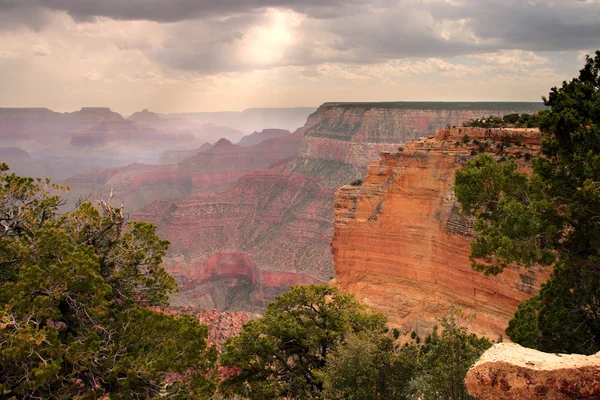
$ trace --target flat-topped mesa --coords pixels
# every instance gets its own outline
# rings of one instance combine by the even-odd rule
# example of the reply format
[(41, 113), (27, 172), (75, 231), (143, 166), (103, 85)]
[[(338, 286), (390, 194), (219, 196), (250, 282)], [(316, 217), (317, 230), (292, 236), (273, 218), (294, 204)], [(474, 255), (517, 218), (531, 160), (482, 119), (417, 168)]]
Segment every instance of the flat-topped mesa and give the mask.
[(534, 103), (518, 104), (483, 103), (437, 103), (395, 102), (393, 103), (326, 103), (311, 115), (303, 128), (304, 136), (300, 153), (300, 157), (328, 159), (351, 164), (363, 169), (383, 151), (394, 151), (400, 145), (430, 134), (436, 129), (453, 126), (460, 126), (467, 121), (492, 115), (502, 116), (507, 114), (528, 112), (533, 113), (539, 111), (539, 105)]
[(373, 308), (387, 315), (391, 324), (406, 333), (415, 330), (420, 334), (428, 332), (452, 303), (459, 306), (468, 314), (477, 314), (470, 327), (472, 332), (496, 339), (502, 335), (519, 302), (530, 297), (548, 277), (550, 271), (537, 268), (513, 267), (496, 277), (487, 277), (472, 270), (469, 259), (472, 221), (462, 215), (454, 194), (454, 173), (481, 152), (493, 154), (498, 158), (514, 159), (523, 170), (527, 170), (531, 156), (538, 154), (540, 133), (536, 130), (484, 129), (477, 128), (449, 128), (436, 131), (436, 135), (409, 143), (399, 152), (382, 154), (380, 161), (371, 163), (362, 186), (342, 186), (336, 193), (334, 209), (335, 218), (332, 244), (337, 285), (354, 293)]

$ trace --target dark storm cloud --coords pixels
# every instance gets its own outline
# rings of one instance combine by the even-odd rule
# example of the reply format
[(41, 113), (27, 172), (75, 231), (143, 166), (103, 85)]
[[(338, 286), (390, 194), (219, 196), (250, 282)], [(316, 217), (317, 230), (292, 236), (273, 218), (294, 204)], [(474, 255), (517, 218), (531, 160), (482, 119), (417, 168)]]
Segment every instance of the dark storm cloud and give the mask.
[[(600, 1), (555, 0), (531, 1), (519, 0), (458, 0), (453, 2), (437, 1), (422, 2), (406, 0), (398, 2), (395, 7), (382, 7), (370, 10), (370, 15), (360, 14), (349, 15), (321, 22), (325, 30), (338, 34), (344, 46), (361, 50), (365, 56), (381, 58), (397, 58), (435, 56), (440, 57), (496, 51), (506, 49), (516, 49), (536, 51), (552, 51), (573, 50), (600, 47)], [(441, 34), (446, 30), (449, 35), (446, 39)]]
[[(0, 29), (8, 29), (19, 22), (40, 30), (49, 11), (67, 12), (76, 21), (92, 21), (99, 16), (117, 20), (146, 20), (169, 24), (165, 31), (164, 46), (142, 49), (149, 58), (175, 68), (210, 73), (290, 65), (306, 66), (329, 62), (374, 63), (394, 59), (422, 57), (447, 57), (515, 49), (535, 51), (552, 51), (575, 50), (600, 47), (600, 2), (595, 0), (356, 0), (0, 0), (0, 23), (8, 24)], [(292, 10), (307, 16), (299, 26), (294, 27), (294, 45), (281, 49), (281, 58), (268, 65), (239, 58), (240, 50), (252, 27), (269, 23), (263, 10), (270, 7)]]
[[(311, 5), (313, 14), (295, 32), (296, 45), (281, 50), (282, 56), (275, 66), (306, 66), (329, 62), (346, 62), (360, 64), (370, 64), (393, 59), (424, 57), (448, 57), (492, 52), (510, 49), (537, 51), (552, 51), (573, 50), (600, 47), (600, 5), (598, 1), (553, 0), (536, 1), (496, 0), (431, 1), (409, 0), (386, 1), (364, 2), (359, 10), (357, 4), (346, 2), (338, 8), (336, 17), (331, 11), (332, 2), (323, 7), (328, 10), (327, 18), (319, 18), (315, 12), (316, 2), (280, 2), (299, 12)], [(237, 62), (234, 57), (235, 51), (227, 42), (220, 46), (212, 44), (174, 49), (159, 49), (150, 56), (172, 67), (209, 73), (260, 68), (258, 64)], [(243, 32), (246, 28), (264, 23), (262, 14), (245, 14), (212, 23), (210, 32)], [(327, 43), (319, 42), (326, 34), (336, 38)]]
[(22, 26), (26, 26), (35, 31), (40, 31), (47, 23), (50, 11), (33, 1), (25, 0), (0, 0), (0, 31), (4, 31), (16, 29)]
[(68, 12), (75, 20), (89, 20), (95, 17), (106, 17), (118, 20), (145, 20), (161, 22), (174, 22), (193, 19), (200, 19), (220, 15), (243, 14), (253, 10), (271, 7), (277, 7), (293, 9), (318, 18), (336, 17), (345, 12), (350, 12), (358, 5), (365, 3), (360, 0), (0, 0), (0, 10), (14, 9), (23, 5), (44, 7), (51, 10)]
[(579, 49), (600, 46), (600, 3), (596, 1), (560, 0), (528, 1), (500, 1), (483, 0), (478, 8), (466, 9), (463, 16), (470, 18), (469, 24), (479, 38), (486, 40), (495, 40), (502, 46), (525, 49), (536, 51), (547, 50), (566, 50)]

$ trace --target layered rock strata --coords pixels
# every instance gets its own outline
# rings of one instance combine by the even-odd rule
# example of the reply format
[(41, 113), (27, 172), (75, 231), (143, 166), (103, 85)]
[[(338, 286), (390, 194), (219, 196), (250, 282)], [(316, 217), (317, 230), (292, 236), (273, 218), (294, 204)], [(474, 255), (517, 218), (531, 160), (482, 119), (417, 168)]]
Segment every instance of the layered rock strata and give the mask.
[(256, 145), (245, 147), (235, 145), (226, 139), (221, 139), (213, 146), (188, 157), (176, 164), (157, 165), (133, 164), (124, 167), (91, 169), (70, 178), (65, 181), (72, 189), (68, 195), (72, 205), (81, 193), (90, 193), (93, 199), (105, 198), (112, 192), (114, 196), (114, 205), (123, 202), (126, 212), (134, 212), (158, 199), (174, 199), (216, 192), (229, 188), (241, 177), (254, 171), (260, 170), (280, 161), (295, 156), (300, 146), (301, 135), (296, 134), (266, 140)]
[(330, 237), (332, 226), (327, 216), (334, 189), (320, 185), (319, 181), (293, 170), (282, 171), (289, 163), (282, 166), (244, 176), (230, 190), (212, 195), (192, 197), (178, 201), (157, 201), (136, 213), (135, 218), (157, 223), (159, 235), (168, 239), (172, 244), (164, 265), (180, 282), (180, 294), (173, 299), (173, 304), (209, 307), (224, 309), (262, 310), (268, 301), (294, 284), (325, 283), (331, 278), (333, 268), (328, 258)]
[(380, 161), (370, 164), (363, 186), (343, 186), (337, 191), (335, 201), (335, 231), (332, 243), (337, 284), (355, 294), (374, 309), (387, 315), (391, 324), (406, 333), (414, 330), (423, 334), (428, 332), (450, 305), (458, 305), (468, 314), (476, 315), (470, 327), (473, 332), (495, 339), (501, 337), (519, 302), (530, 297), (548, 277), (549, 271), (536, 268), (513, 267), (496, 277), (489, 277), (471, 270), (469, 257), (472, 234), (471, 220), (462, 215), (454, 195), (454, 172), (481, 152), (487, 152), (499, 158), (513, 158), (525, 169), (529, 168), (527, 160), (539, 151), (540, 133), (536, 130), (508, 130), (469, 128), (449, 128), (437, 131), (435, 136), (409, 143), (402, 152), (382, 153)]
[(491, 115), (501, 116), (514, 113), (535, 112), (539, 109), (535, 103), (529, 103), (524, 105), (507, 103), (399, 103), (326, 103), (310, 116), (304, 128), (307, 140), (303, 140), (300, 156), (336, 160), (364, 167), (377, 158), (382, 151), (396, 151), (395, 144), (408, 142), (433, 133), (438, 129), (447, 127), (460, 126), (467, 121)]
[[(450, 107), (445, 103), (426, 105), (412, 104), (413, 110), (404, 103), (359, 105), (334, 103), (324, 105), (309, 117), (304, 127), (292, 134), (302, 136), (301, 152), (296, 158), (277, 163), (269, 169), (245, 175), (230, 189), (209, 195), (195, 196), (173, 201), (157, 201), (136, 213), (135, 218), (156, 222), (160, 235), (173, 243), (164, 263), (182, 285), (181, 293), (173, 301), (180, 305), (198, 305), (229, 309), (262, 310), (265, 304), (293, 284), (320, 283), (329, 281), (335, 275), (330, 244), (333, 233), (333, 202), (335, 190), (340, 186), (363, 176), (372, 157), (383, 149), (395, 150), (408, 140), (433, 133), (432, 127), (460, 124), (469, 119), (524, 110), (510, 107), (498, 110), (472, 105)], [(217, 272), (209, 277), (202, 273), (217, 253), (221, 258), (224, 254), (245, 255), (253, 266), (243, 279)]]
[(510, 343), (500, 343), (487, 350), (478, 361), (469, 371), (465, 380), (465, 384), (469, 393), (479, 400), (530, 400), (545, 399), (549, 400), (570, 399), (600, 399), (600, 353), (591, 356), (543, 353), (532, 349), (524, 348), (518, 345)]
[(251, 146), (262, 142), (266, 140), (278, 137), (289, 135), (291, 131), (280, 129), (265, 129), (260, 132), (256, 131), (249, 135), (244, 136), (237, 144), (243, 146)]

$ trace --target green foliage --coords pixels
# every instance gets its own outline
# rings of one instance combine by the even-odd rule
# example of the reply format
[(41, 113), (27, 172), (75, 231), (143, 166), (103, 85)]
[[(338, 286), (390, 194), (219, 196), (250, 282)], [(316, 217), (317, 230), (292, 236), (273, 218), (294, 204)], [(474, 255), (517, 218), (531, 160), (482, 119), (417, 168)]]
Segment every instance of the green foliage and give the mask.
[(600, 350), (600, 324), (598, 299), (600, 298), (600, 273), (574, 260), (565, 260), (556, 265), (551, 279), (543, 285), (538, 295), (521, 303), (509, 325), (506, 332), (512, 340), (525, 346), (539, 349), (548, 352), (594, 354)]
[(426, 341), (426, 345), (421, 349), (420, 372), (413, 383), (413, 389), (419, 397), (425, 400), (444, 399), (458, 399), (462, 400), (473, 399), (467, 392), (463, 382), (469, 369), (491, 344), (487, 338), (479, 338), (473, 334), (468, 334), (463, 313), (458, 309), (453, 307), (439, 320), (442, 330), (440, 334), (437, 325)]
[(573, 352), (592, 354), (600, 350), (599, 297), (600, 250), (600, 50), (594, 57), (588, 57), (579, 77), (564, 83), (561, 88), (553, 88), (544, 102), (550, 109), (539, 114), (540, 128), (544, 135), (542, 143), (543, 156), (535, 160), (533, 174), (529, 177), (517, 172), (514, 163), (498, 164), (490, 156), (482, 156), (467, 165), (465, 171), (457, 171), (455, 192), (465, 212), (476, 217), (475, 228), (478, 237), (472, 243), (472, 258), (474, 267), (487, 273), (497, 274), (513, 263), (524, 265), (551, 265), (555, 268), (552, 277), (542, 288), (539, 295), (521, 304), (506, 333), (516, 342), (550, 352)]
[(352, 186), (361, 186), (363, 185), (363, 181), (362, 179), (358, 179), (353, 181), (349, 184)]
[(60, 197), (49, 192), (62, 189), (45, 181), (9, 175), (7, 166), (2, 164), (0, 196), (0, 288), (0, 389), (5, 397), (77, 399), (98, 398), (107, 395), (113, 398), (155, 397), (169, 395), (178, 398), (202, 398), (213, 391), (214, 351), (206, 349), (207, 328), (189, 317), (174, 317), (149, 310), (147, 306), (164, 305), (176, 286), (174, 280), (160, 265), (168, 244), (156, 236), (154, 226), (147, 223), (126, 221), (121, 211), (102, 203), (102, 212), (88, 203), (81, 204), (75, 212), (60, 216), (55, 213), (61, 202)]
[(400, 331), (389, 332), (385, 327), (386, 317), (369, 311), (351, 295), (342, 293), (336, 287), (324, 286), (293, 287), (268, 306), (266, 317), (246, 323), (239, 336), (227, 340), (221, 362), (235, 372), (221, 384), (222, 395), (256, 399), (288, 398), (293, 399), (401, 400), (417, 398), (426, 399), (469, 399), (462, 383), (469, 368), (491, 344), (487, 339), (467, 334), (467, 320), (457, 308), (452, 308), (440, 319), (441, 331), (436, 327), (423, 346), (418, 345), (418, 336), (413, 332), (417, 344), (405, 344), (401, 348), (395, 343)]
[(537, 114), (526, 114), (528, 113), (519, 114), (515, 113), (506, 115), (502, 117), (494, 116), (493, 115), (485, 118), (471, 120), (464, 123), (463, 126), (468, 127), (493, 128), (535, 128), (540, 126), (540, 115), (539, 111)]
[(352, 334), (367, 332), (375, 335), (384, 333), (386, 320), (383, 315), (370, 312), (350, 294), (342, 293), (336, 287), (311, 285), (294, 287), (288, 292), (277, 297), (277, 300), (269, 305), (264, 317), (250, 322), (244, 326), (240, 335), (227, 341), (221, 364), (239, 369), (239, 373), (232, 376), (223, 382), (222, 391), (226, 394), (233, 394), (254, 399), (290, 398), (297, 399), (318, 398), (323, 392), (325, 371), (328, 355)]
[(471, 245), (471, 258), (473, 268), (486, 274), (496, 274), (512, 263), (531, 265), (538, 263), (549, 265), (555, 260), (553, 249), (560, 236), (560, 222), (558, 218), (543, 184), (539, 178), (529, 178), (523, 173), (517, 172), (517, 166), (515, 162), (499, 163), (491, 156), (484, 153), (474, 160), (468, 162), (464, 170), (458, 170), (455, 175), (455, 194), (464, 212), (475, 216), (474, 230), (477, 234)]
[(363, 332), (356, 334), (350, 334), (342, 346), (335, 348), (328, 357), (326, 367), (324, 371), (324, 386), (323, 397), (327, 399), (352, 400), (399, 400), (408, 398), (406, 391), (408, 384), (415, 374), (418, 358), (418, 352), (415, 346), (405, 347), (399, 350), (395, 349), (393, 339), (388, 335), (375, 334), (371, 332)]

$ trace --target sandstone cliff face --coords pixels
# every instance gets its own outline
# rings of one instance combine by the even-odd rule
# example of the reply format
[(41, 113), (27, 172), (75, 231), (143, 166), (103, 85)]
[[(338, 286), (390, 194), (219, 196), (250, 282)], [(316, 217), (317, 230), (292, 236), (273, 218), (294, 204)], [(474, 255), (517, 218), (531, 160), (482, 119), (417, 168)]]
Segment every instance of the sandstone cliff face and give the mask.
[[(391, 324), (407, 332), (414, 330), (423, 333), (431, 329), (436, 319), (452, 304), (460, 305), (467, 314), (475, 313), (476, 317), (470, 327), (473, 332), (495, 339), (501, 336), (518, 303), (536, 293), (540, 285), (548, 276), (548, 271), (515, 267), (494, 278), (472, 271), (468, 257), (470, 253), (471, 221), (461, 215), (453, 192), (454, 172), (480, 151), (499, 153), (498, 157), (516, 158), (525, 168), (526, 153), (537, 153), (539, 146), (539, 132), (531, 130), (495, 130), (472, 128), (442, 129), (433, 137), (409, 143), (403, 153), (383, 153), (379, 162), (371, 163), (363, 186), (344, 186), (337, 191), (335, 202), (335, 231), (332, 245), (338, 285), (352, 292), (376, 310), (388, 315)], [(469, 143), (463, 143), (467, 134)]]
[(532, 349), (524, 348), (518, 345), (510, 343), (500, 343), (487, 350), (469, 371), (465, 380), (465, 384), (470, 394), (480, 400), (524, 400), (545, 399), (549, 400), (570, 399), (600, 399), (600, 353), (591, 356), (543, 353)]
[[(330, 244), (333, 236), (333, 202), (335, 190), (340, 186), (363, 176), (372, 157), (382, 149), (396, 149), (410, 138), (433, 133), (429, 126), (410, 118), (402, 122), (411, 111), (399, 106), (398, 110), (380, 109), (367, 106), (342, 105), (325, 105), (311, 115), (304, 126), (292, 135), (302, 135), (301, 153), (290, 161), (278, 163), (269, 169), (243, 176), (228, 190), (208, 195), (194, 196), (174, 201), (157, 201), (136, 213), (135, 218), (155, 222), (160, 235), (171, 241), (171, 249), (164, 263), (185, 287), (173, 301), (180, 305), (198, 305), (216, 307), (222, 309), (239, 309), (240, 299), (247, 298), (241, 309), (259, 311), (278, 294), (288, 289), (291, 284), (322, 283), (329, 281), (335, 274)], [(257, 271), (240, 280), (241, 275), (233, 279), (225, 274), (221, 280), (199, 274), (214, 254), (245, 254)], [(451, 110), (428, 110), (428, 120), (445, 126), (449, 121), (446, 114), (456, 115), (457, 121), (506, 112), (483, 109), (478, 111), (466, 111), (463, 115)], [(358, 127), (348, 132), (343, 138), (332, 134), (330, 126), (344, 125), (350, 115)], [(425, 111), (418, 109), (413, 112), (419, 114)], [(388, 124), (388, 118), (397, 120)]]

